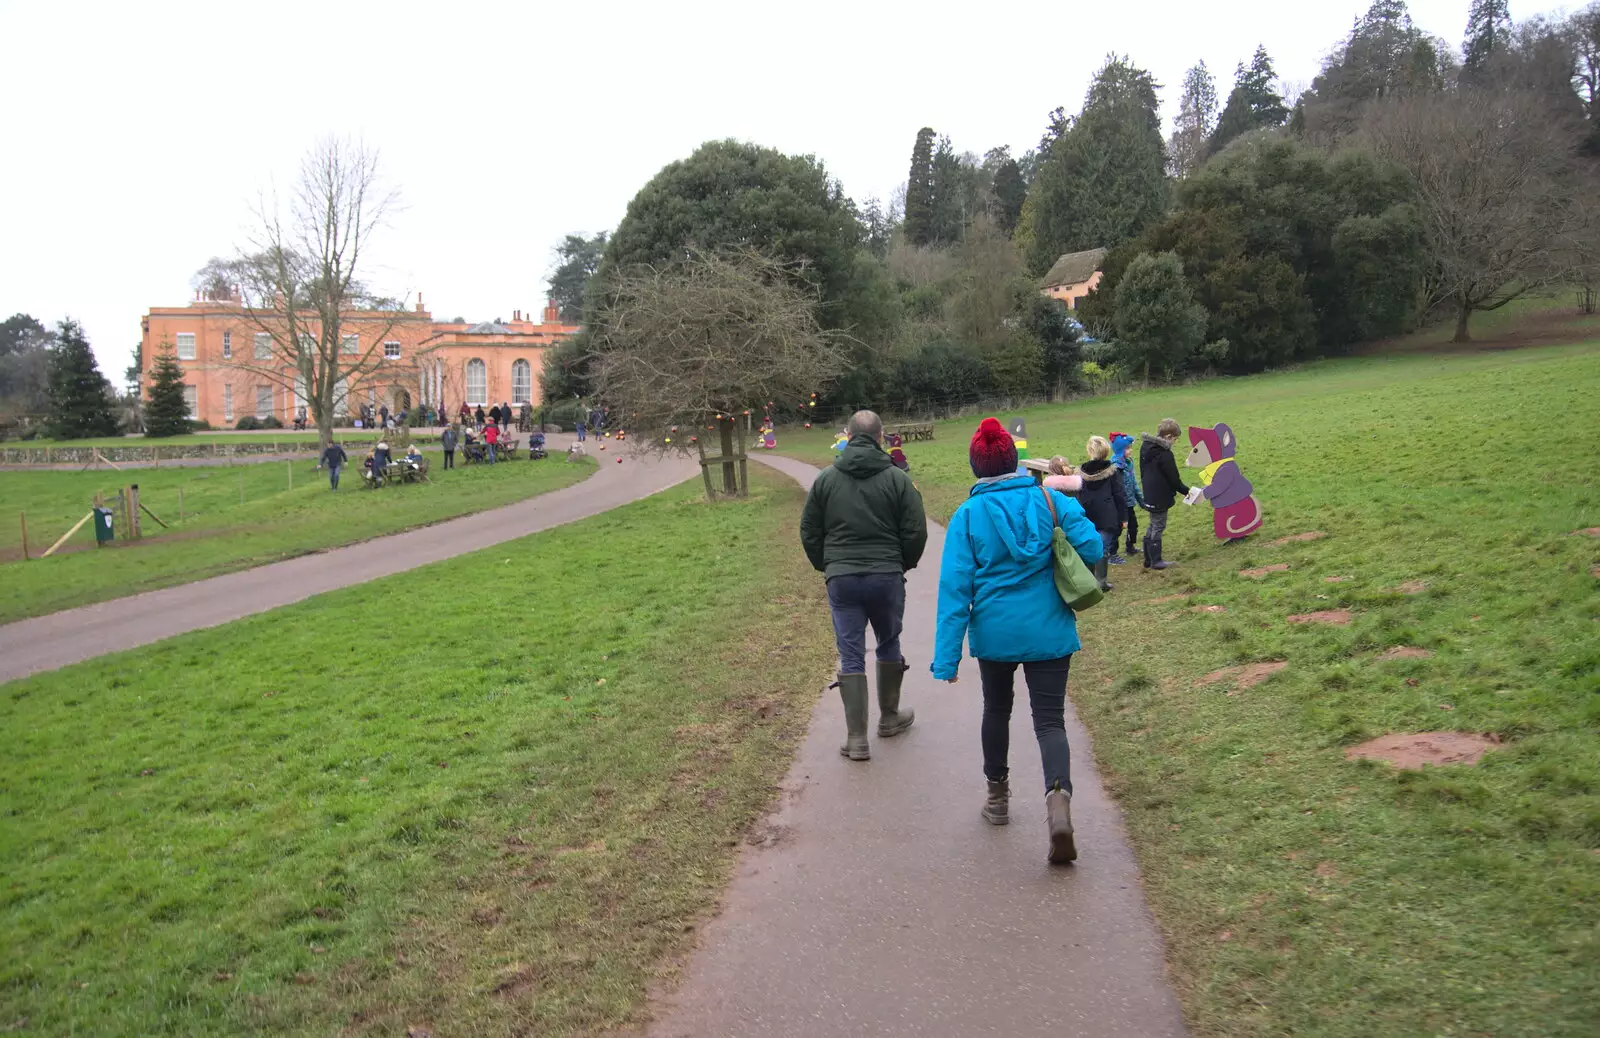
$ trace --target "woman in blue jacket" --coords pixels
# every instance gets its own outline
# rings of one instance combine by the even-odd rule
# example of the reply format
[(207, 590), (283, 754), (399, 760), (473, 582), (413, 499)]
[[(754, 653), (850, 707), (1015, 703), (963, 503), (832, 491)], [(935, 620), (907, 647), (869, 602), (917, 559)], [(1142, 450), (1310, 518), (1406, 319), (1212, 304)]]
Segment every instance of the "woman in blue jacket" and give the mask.
[(1059, 524), (1081, 559), (1091, 567), (1103, 557), (1103, 539), (1075, 500), (1037, 485), (1030, 475), (1019, 473), (1016, 446), (1000, 422), (987, 417), (972, 438), (968, 457), (977, 482), (949, 524), (942, 557), (933, 674), (939, 680), (956, 682), (964, 639), (978, 665), (984, 703), (981, 737), (988, 794), (982, 817), (997, 826), (1009, 822), (1009, 730), (1015, 670), (1022, 665), (1043, 765), (1052, 864), (1076, 859), (1070, 810), (1069, 749), (1064, 728), (1065, 694), (1071, 656), (1081, 647), (1073, 614), (1060, 599), (1053, 580), (1052, 528)]

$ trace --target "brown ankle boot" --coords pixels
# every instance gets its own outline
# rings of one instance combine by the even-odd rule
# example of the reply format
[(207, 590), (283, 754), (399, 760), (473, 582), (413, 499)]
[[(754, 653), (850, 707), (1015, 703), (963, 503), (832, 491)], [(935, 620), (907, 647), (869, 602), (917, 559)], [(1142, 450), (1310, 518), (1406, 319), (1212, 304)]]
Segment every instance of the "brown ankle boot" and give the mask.
[(1070, 810), (1071, 795), (1057, 787), (1046, 794), (1047, 817), (1050, 845), (1049, 862), (1053, 864), (1065, 864), (1074, 861), (1077, 856), (1074, 838), (1074, 831)]
[(1007, 779), (997, 780), (987, 780), (988, 794), (982, 813), (983, 819), (993, 825), (1007, 825), (1009, 820), (1009, 784)]

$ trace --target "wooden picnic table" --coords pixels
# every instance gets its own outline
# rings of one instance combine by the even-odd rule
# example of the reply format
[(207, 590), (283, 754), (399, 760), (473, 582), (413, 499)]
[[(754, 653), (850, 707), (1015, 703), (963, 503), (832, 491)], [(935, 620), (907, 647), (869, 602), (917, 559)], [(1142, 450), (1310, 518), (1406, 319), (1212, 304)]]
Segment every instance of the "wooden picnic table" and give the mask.
[(931, 421), (925, 422), (901, 422), (888, 426), (885, 430), (885, 434), (898, 434), (906, 441), (932, 441), (935, 437), (935, 423)]

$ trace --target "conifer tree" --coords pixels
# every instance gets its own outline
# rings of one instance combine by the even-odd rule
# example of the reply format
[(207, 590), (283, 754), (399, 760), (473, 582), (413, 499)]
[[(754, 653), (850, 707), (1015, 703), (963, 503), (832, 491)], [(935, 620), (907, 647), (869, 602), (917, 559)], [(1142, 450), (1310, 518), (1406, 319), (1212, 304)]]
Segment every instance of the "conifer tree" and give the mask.
[(1508, 0), (1472, 0), (1463, 45), (1463, 77), (1468, 79), (1480, 76), (1492, 59), (1510, 45), (1512, 24)]
[(908, 240), (915, 245), (928, 245), (934, 237), (936, 190), (934, 163), (935, 131), (930, 127), (924, 127), (918, 131), (913, 151), (906, 190), (905, 213), (903, 226)]
[(189, 432), (191, 428), (185, 396), (182, 370), (171, 349), (164, 349), (158, 356), (152, 368), (148, 399), (144, 411), (146, 435), (152, 437), (167, 437)]
[(1280, 126), (1288, 119), (1289, 111), (1275, 85), (1276, 76), (1271, 60), (1263, 46), (1258, 47), (1249, 66), (1239, 65), (1236, 74), (1236, 81), (1210, 141), (1210, 152), (1215, 153), (1236, 137), (1260, 129)]
[(1173, 174), (1180, 178), (1185, 177), (1202, 164), (1206, 156), (1208, 139), (1215, 130), (1219, 104), (1214, 78), (1202, 60), (1186, 73), (1179, 102), (1179, 110), (1168, 145), (1169, 159)]
[(110, 383), (101, 372), (80, 324), (69, 318), (58, 323), (56, 336), (57, 340), (51, 362), (49, 391), (50, 415), (47, 425), (49, 435), (57, 440), (115, 435), (119, 430)]

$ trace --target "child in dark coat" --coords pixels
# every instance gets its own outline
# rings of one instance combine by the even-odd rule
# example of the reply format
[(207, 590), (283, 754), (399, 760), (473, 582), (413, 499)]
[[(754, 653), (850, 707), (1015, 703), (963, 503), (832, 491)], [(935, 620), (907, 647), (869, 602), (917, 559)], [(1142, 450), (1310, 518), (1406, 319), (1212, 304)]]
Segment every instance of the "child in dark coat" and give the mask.
[(1189, 495), (1190, 489), (1181, 479), (1171, 446), (1180, 436), (1180, 427), (1174, 419), (1166, 418), (1159, 423), (1156, 437), (1143, 433), (1139, 464), (1145, 498), (1150, 514), (1148, 528), (1144, 537), (1144, 568), (1162, 570), (1173, 564), (1162, 559), (1162, 541), (1169, 511), (1179, 497)]
[(1114, 587), (1107, 580), (1108, 559), (1115, 551), (1128, 509), (1128, 500), (1119, 468), (1110, 460), (1111, 446), (1104, 437), (1092, 436), (1086, 446), (1088, 459), (1077, 471), (1083, 483), (1077, 497), (1087, 517), (1101, 534), (1104, 549), (1101, 560), (1095, 564), (1095, 573), (1102, 590), (1109, 591)]

